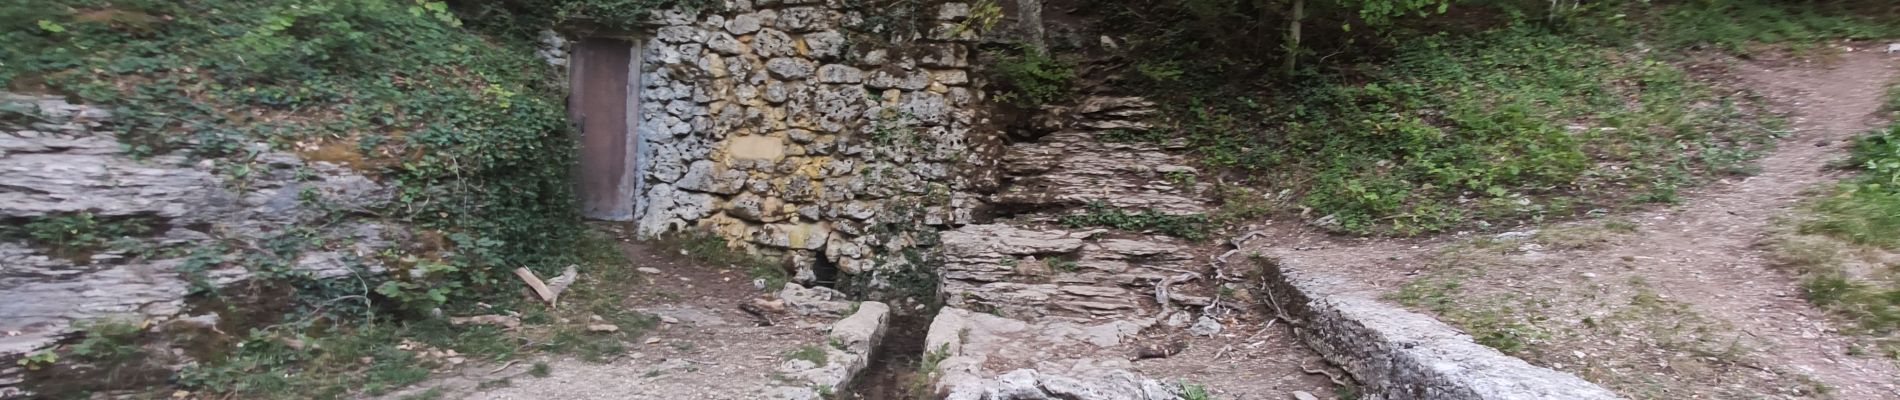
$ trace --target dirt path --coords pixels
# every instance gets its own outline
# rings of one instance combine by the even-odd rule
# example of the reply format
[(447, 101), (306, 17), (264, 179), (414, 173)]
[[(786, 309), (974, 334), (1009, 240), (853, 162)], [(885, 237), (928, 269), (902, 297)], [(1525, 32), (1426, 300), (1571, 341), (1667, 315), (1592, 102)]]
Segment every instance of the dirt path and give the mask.
[(1497, 236), (1412, 240), (1341, 239), (1300, 229), (1281, 229), (1280, 240), (1262, 253), (1297, 253), (1303, 258), (1326, 263), (1367, 283), (1367, 290), (1434, 312), (1481, 338), (1524, 347), (1512, 352), (1537, 363), (1572, 372), (1638, 398), (1727, 397), (1745, 394), (1854, 399), (1900, 398), (1900, 373), (1892, 360), (1875, 355), (1850, 355), (1856, 339), (1836, 332), (1824, 314), (1802, 298), (1797, 276), (1775, 268), (1761, 241), (1816, 188), (1838, 180), (1839, 173), (1826, 169), (1829, 161), (1843, 157), (1854, 135), (1877, 126), (1887, 83), (1894, 79), (1896, 57), (1862, 50), (1828, 63), (1746, 64), (1737, 68), (1741, 79), (1792, 113), (1793, 134), (1759, 162), (1759, 174), (1712, 183), (1691, 196), (1679, 207)]

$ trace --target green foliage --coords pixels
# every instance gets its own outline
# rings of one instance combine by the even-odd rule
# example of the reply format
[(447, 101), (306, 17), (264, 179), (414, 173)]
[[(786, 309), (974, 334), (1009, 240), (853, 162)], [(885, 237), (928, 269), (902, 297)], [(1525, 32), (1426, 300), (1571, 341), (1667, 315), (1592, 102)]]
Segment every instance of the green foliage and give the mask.
[(42, 350), (23, 357), (16, 361), (16, 365), (23, 367), (30, 371), (36, 371), (50, 366), (57, 362), (59, 358), (57, 352), (50, 350)]
[[(1850, 249), (1869, 248), (1875, 252), (1891, 252), (1900, 250), (1900, 123), (1892, 123), (1888, 127), (1868, 132), (1856, 139), (1850, 161), (1860, 173), (1841, 182), (1833, 192), (1810, 205), (1811, 214), (1799, 222), (1798, 233), (1818, 235), (1834, 240), (1793, 237), (1780, 238), (1774, 248), (1780, 261), (1804, 269), (1803, 288), (1807, 298), (1815, 304), (1856, 322), (1865, 330), (1888, 336), (1900, 329), (1900, 270), (1890, 266), (1881, 270), (1850, 275), (1846, 266)], [(1892, 97), (1900, 100), (1900, 93)]]
[(1181, 382), (1181, 398), (1185, 400), (1208, 400), (1212, 398), (1204, 386), (1199, 384)]
[(1815, 217), (1800, 224), (1801, 232), (1823, 234), (1853, 243), (1892, 250), (1900, 249), (1900, 122), (1884, 128), (1870, 132), (1856, 139), (1850, 162), (1860, 170), (1860, 174), (1839, 185), (1836, 192), (1814, 204)]
[(1059, 59), (1046, 52), (1042, 52), (1027, 44), (1017, 44), (1005, 50), (990, 51), (988, 55), (995, 61), (987, 72), (998, 86), (994, 88), (996, 100), (1020, 106), (1029, 107), (1051, 103), (1070, 97), (1076, 74), (1073, 62)]
[(546, 362), (535, 362), (528, 373), (533, 377), (544, 378), (551, 375), (551, 367)]
[(457, 13), (465, 17), (468, 23), (483, 31), (510, 36), (532, 37), (540, 28), (557, 27), (568, 29), (602, 31), (608, 32), (637, 30), (653, 18), (658, 11), (669, 9), (696, 10), (714, 9), (720, 3), (712, 0), (467, 0), (455, 2)]
[[(907, 392), (917, 394), (917, 399), (931, 399), (935, 393), (933, 386), (940, 377), (939, 367), (943, 361), (950, 358), (949, 343), (945, 343), (934, 349), (928, 349), (918, 362), (905, 383), (907, 387)], [(962, 331), (959, 335), (967, 335), (967, 331)]]
[[(576, 261), (567, 247), (578, 240), (568, 174), (573, 158), (560, 87), (554, 70), (532, 56), (532, 44), (522, 38), (484, 38), (460, 27), (460, 21), (442, 2), (390, 0), (257, 1), (209, 0), (178, 2), (136, 0), (67, 2), (28, 0), (0, 6), (1, 39), (13, 44), (1, 51), (0, 80), (10, 86), (35, 85), (91, 103), (115, 106), (119, 117), (112, 127), (136, 155), (175, 152), (199, 158), (216, 158), (241, 189), (257, 152), (246, 143), (265, 143), (276, 149), (305, 152), (306, 158), (343, 163), (362, 170), (395, 190), (395, 201), (372, 210), (381, 216), (442, 232), (450, 244), (442, 254), (395, 254), (396, 259), (430, 260), (421, 279), (398, 273), (377, 294), (406, 303), (409, 310), (423, 310), (474, 298), (488, 298), (515, 284), (508, 271), (520, 265), (548, 274)], [(42, 20), (64, 26), (62, 33), (34, 28)]]
[(1343, 231), (1413, 233), (1443, 230), (1474, 218), (1489, 220), (1570, 216), (1584, 209), (1648, 199), (1665, 200), (1696, 176), (1735, 172), (1771, 140), (1770, 130), (1743, 111), (1750, 100), (1721, 94), (1691, 80), (1683, 70), (1657, 59), (1577, 42), (1534, 29), (1517, 28), (1468, 37), (1439, 36), (1415, 39), (1395, 54), (1391, 64), (1362, 70), (1359, 77), (1339, 76), (1271, 98), (1229, 98), (1193, 93), (1174, 111), (1176, 127), (1208, 166), (1246, 171), (1256, 180), (1283, 185), (1270, 191), (1289, 190), (1323, 223)]
[(297, 398), (339, 398), (354, 392), (379, 394), (426, 378), (433, 363), (422, 359), (401, 340), (405, 328), (379, 327), (347, 332), (333, 332), (319, 336), (288, 335), (264, 330), (253, 330), (236, 345), (178, 373), (178, 383), (183, 386), (207, 391), (237, 394), (245, 398), (290, 399)]
[(13, 236), (22, 238), (33, 244), (47, 249), (55, 256), (73, 258), (83, 261), (93, 253), (103, 249), (116, 242), (130, 240), (134, 237), (151, 234), (153, 224), (147, 219), (137, 217), (102, 219), (89, 212), (70, 213), (52, 214), (30, 219), (14, 227), (0, 227), (0, 237)]
[(1876, 39), (1900, 36), (1900, 26), (1893, 23), (1900, 13), (1890, 2), (1882, 0), (1856, 0), (1813, 2), (1794, 2), (1770, 0), (1705, 0), (1641, 1), (1588, 2), (1569, 23), (1592, 36), (1622, 41), (1647, 40), (1662, 48), (1685, 48), (1708, 46), (1736, 52), (1748, 52), (1748, 45), (1785, 43), (1801, 46), (1811, 46), (1838, 39)]
[(79, 324), (76, 328), (86, 333), (84, 339), (70, 348), (72, 354), (83, 360), (106, 362), (123, 362), (136, 358), (142, 354), (142, 349), (137, 342), (138, 338), (143, 331), (141, 326), (130, 322), (114, 320), (105, 320)]
[(1117, 229), (1135, 231), (1152, 229), (1163, 234), (1196, 241), (1207, 240), (1213, 228), (1207, 216), (1199, 214), (1170, 214), (1155, 210), (1146, 210), (1134, 212), (1112, 207), (1105, 202), (1096, 201), (1088, 204), (1083, 212), (1065, 215), (1059, 219), (1062, 224), (1071, 228), (1090, 227), (1109, 227)]
[(686, 232), (677, 234), (655, 241), (663, 251), (676, 251), (697, 262), (719, 266), (728, 266), (744, 268), (749, 276), (756, 280), (763, 280), (768, 291), (778, 291), (789, 281), (790, 276), (783, 262), (754, 255), (733, 247), (724, 237), (702, 232)]
[(829, 361), (827, 352), (822, 346), (816, 345), (804, 345), (789, 352), (784, 356), (788, 359), (795, 360), (804, 360), (821, 367), (827, 365)]

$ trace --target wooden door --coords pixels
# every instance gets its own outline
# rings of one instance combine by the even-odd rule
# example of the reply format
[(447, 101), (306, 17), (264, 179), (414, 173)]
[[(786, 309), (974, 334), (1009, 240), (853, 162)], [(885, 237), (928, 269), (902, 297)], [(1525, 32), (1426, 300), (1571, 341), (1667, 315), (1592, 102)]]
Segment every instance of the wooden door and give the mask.
[(614, 39), (588, 38), (576, 42), (570, 62), (570, 116), (580, 128), (579, 194), (583, 217), (624, 222), (632, 219), (636, 172), (635, 136), (628, 115), (638, 109), (637, 96), (632, 96), (636, 74), (632, 73), (634, 49), (630, 42)]

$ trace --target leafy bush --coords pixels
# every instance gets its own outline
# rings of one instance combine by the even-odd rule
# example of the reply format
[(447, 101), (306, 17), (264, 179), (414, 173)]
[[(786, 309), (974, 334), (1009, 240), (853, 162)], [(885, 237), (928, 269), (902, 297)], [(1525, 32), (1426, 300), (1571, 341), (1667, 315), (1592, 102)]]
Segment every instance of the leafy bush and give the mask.
[(1070, 94), (1075, 75), (1074, 65), (1070, 62), (1058, 59), (1048, 53), (1040, 51), (1026, 44), (1017, 44), (1007, 49), (988, 52), (995, 61), (989, 73), (997, 85), (996, 100), (1026, 107), (1031, 107), (1055, 102), (1067, 98)]

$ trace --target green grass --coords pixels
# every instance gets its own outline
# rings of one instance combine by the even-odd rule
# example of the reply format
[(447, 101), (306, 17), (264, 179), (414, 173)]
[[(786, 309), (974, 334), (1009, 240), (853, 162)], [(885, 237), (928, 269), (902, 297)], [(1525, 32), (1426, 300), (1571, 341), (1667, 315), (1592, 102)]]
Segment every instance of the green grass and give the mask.
[(681, 232), (654, 241), (658, 250), (670, 254), (679, 253), (694, 261), (715, 266), (742, 268), (752, 279), (763, 280), (768, 291), (778, 291), (790, 280), (790, 275), (782, 261), (766, 258), (732, 247), (726, 238), (703, 232)]
[(1197, 241), (1206, 240), (1214, 228), (1208, 216), (1200, 214), (1169, 214), (1154, 210), (1145, 210), (1134, 212), (1113, 207), (1102, 201), (1090, 202), (1082, 211), (1062, 216), (1058, 222), (1071, 228), (1094, 227), (1106, 227), (1131, 231), (1153, 230), (1166, 235)]
[(1625, 1), (1593, 2), (1575, 22), (1590, 28), (1589, 34), (1627, 40), (1644, 39), (1661, 48), (1681, 49), (1699, 46), (1719, 48), (1726, 51), (1746, 53), (1751, 45), (1765, 44), (1813, 47), (1838, 39), (1874, 39), (1900, 37), (1900, 26), (1892, 22), (1900, 19), (1900, 11), (1884, 0), (1855, 0), (1812, 2), (1795, 2), (1768, 0), (1680, 0), (1648, 2)]
[(110, 248), (127, 248), (137, 246), (137, 237), (148, 235), (152, 233), (155, 222), (148, 218), (135, 217), (125, 218), (109, 218), (99, 217), (89, 212), (53, 214), (27, 219), (22, 222), (0, 227), (0, 238), (10, 238), (19, 239), (44, 249), (53, 256), (71, 259), (76, 262), (85, 263), (93, 253)]
[(786, 359), (807, 361), (821, 367), (827, 365), (829, 361), (827, 352), (823, 346), (815, 345), (804, 345), (789, 352), (785, 355)]
[(1243, 182), (1269, 193), (1290, 190), (1312, 219), (1343, 232), (1412, 234), (1439, 231), (1479, 221), (1491, 224), (1576, 216), (1588, 209), (1677, 200), (1677, 189), (1709, 176), (1750, 171), (1749, 162), (1772, 141), (1771, 122), (1750, 114), (1753, 99), (1705, 85), (1660, 56), (1589, 44), (1536, 28), (1516, 27), (1470, 35), (1413, 38), (1384, 63), (1353, 66), (1353, 73), (1324, 76), (1274, 96), (1219, 96), (1220, 89), (1187, 94), (1170, 113), (1174, 127), (1206, 165), (1245, 174)]
[[(1849, 162), (1860, 173), (1843, 181), (1831, 192), (1811, 203), (1807, 214), (1796, 221), (1796, 232), (1776, 237), (1771, 247), (1778, 261), (1803, 273), (1802, 290), (1811, 302), (1853, 322), (1862, 332), (1881, 339), (1889, 352), (1900, 352), (1900, 293), (1900, 265), (1881, 265), (1883, 258), (1867, 254), (1890, 254), (1900, 250), (1900, 122), (1869, 132), (1857, 139)], [(1900, 99), (1900, 91), (1889, 98)], [(1900, 110), (1890, 105), (1889, 111)]]

